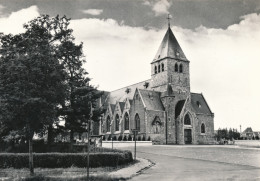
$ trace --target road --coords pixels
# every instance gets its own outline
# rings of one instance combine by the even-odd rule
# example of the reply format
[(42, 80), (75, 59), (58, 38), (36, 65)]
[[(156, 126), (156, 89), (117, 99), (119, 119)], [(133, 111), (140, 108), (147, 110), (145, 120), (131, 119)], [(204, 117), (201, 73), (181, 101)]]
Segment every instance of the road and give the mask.
[[(260, 149), (241, 148), (232, 146), (174, 146), (163, 145), (157, 146), (141, 147), (137, 148), (137, 157), (145, 158), (155, 163), (153, 167), (145, 170), (139, 175), (132, 178), (131, 181), (161, 181), (190, 180), (194, 181), (199, 180), (199, 181), (206, 180), (260, 180)], [(124, 148), (132, 151), (133, 151), (133, 148)]]

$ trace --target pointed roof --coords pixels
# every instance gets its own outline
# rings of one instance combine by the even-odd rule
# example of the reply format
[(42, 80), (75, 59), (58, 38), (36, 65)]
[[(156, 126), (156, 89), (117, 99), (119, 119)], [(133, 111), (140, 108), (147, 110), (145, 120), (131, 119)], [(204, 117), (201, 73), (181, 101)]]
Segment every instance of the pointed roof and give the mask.
[(212, 115), (213, 113), (212, 114), (211, 110), (208, 105), (203, 95), (204, 94), (192, 93), (191, 94), (191, 104), (195, 112), (196, 113), (201, 114), (205, 114)]
[(111, 109), (112, 113), (113, 115), (115, 110), (116, 105), (114, 104), (110, 104)]
[(123, 112), (125, 104), (125, 102), (119, 102), (119, 107), (120, 105), (121, 112)]
[(164, 37), (158, 50), (152, 63), (167, 57), (171, 58), (178, 59), (186, 61), (188, 61), (178, 42), (173, 33), (170, 27), (169, 27)]
[(138, 89), (140, 93), (140, 97), (141, 96), (143, 101), (145, 105), (147, 110), (164, 111), (164, 107), (161, 101), (160, 96), (160, 92), (157, 92), (152, 90)]
[(251, 127), (246, 128), (243, 132), (244, 133), (252, 133), (253, 131)]

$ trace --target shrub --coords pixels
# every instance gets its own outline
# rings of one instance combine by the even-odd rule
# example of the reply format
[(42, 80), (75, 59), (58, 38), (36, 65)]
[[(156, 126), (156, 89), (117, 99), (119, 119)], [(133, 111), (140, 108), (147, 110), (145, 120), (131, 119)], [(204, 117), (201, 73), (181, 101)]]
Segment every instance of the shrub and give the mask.
[(129, 134), (128, 141), (132, 141), (132, 136), (130, 135)]
[[(72, 166), (79, 167), (87, 167), (87, 154), (85, 153), (34, 153), (34, 167), (49, 168), (67, 168)], [(114, 152), (94, 153), (90, 153), (90, 167), (99, 167), (112, 166), (116, 166), (132, 162), (133, 160), (131, 151), (124, 151), (122, 152)], [(0, 168), (11, 168), (9, 167), (18, 168), (28, 168), (29, 158), (27, 153), (21, 153), (17, 154), (11, 153), (0, 153)]]
[(121, 135), (118, 137), (118, 141), (122, 141), (122, 136)]
[(126, 134), (123, 139), (123, 141), (127, 141), (127, 139)]
[(110, 141), (112, 137), (111, 136), (110, 134), (107, 139), (109, 141)]
[(138, 136), (138, 141), (141, 141), (142, 140), (141, 136)]
[(113, 141), (117, 141), (117, 137), (115, 136), (113, 136)]
[(145, 135), (144, 136), (143, 134), (142, 141), (146, 141)]
[(150, 135), (147, 140), (147, 141), (151, 141)]

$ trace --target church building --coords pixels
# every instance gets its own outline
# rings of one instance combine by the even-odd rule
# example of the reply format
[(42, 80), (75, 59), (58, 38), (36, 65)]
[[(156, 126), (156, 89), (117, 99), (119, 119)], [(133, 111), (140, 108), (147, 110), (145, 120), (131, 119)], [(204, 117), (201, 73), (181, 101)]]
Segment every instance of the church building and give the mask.
[(209, 144), (213, 142), (214, 132), (214, 114), (211, 110), (202, 93), (194, 93), (190, 92), (190, 80), (189, 61), (186, 57), (178, 42), (169, 26), (158, 50), (154, 58), (151, 62), (151, 79), (147, 80), (110, 92), (106, 92), (101, 100), (103, 105), (105, 104), (106, 110), (100, 122), (99, 134), (103, 135), (105, 140), (109, 140), (113, 137), (119, 140), (128, 140), (128, 138), (133, 138), (133, 134), (132, 129), (138, 129), (138, 138), (144, 140), (150, 140), (160, 144)]

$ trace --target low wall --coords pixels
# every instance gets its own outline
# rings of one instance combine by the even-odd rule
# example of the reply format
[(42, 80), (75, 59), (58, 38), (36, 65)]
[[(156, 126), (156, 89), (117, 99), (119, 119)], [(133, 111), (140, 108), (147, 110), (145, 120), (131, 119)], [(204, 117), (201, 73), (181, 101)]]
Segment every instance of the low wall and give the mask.
[[(135, 141), (113, 141), (113, 148), (128, 147), (134, 147), (135, 145)], [(136, 141), (136, 146), (150, 146), (152, 145), (152, 141)], [(102, 147), (108, 148), (112, 148), (112, 141), (102, 141)]]
[(250, 147), (260, 148), (260, 140), (235, 140), (235, 145), (243, 146)]

